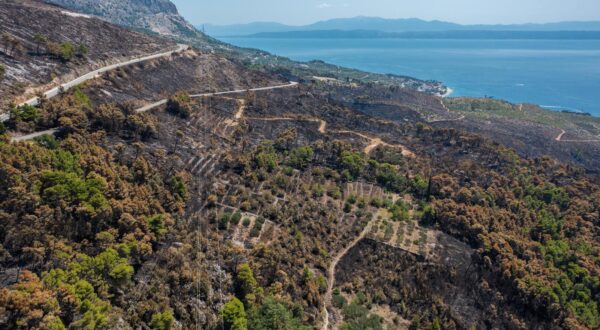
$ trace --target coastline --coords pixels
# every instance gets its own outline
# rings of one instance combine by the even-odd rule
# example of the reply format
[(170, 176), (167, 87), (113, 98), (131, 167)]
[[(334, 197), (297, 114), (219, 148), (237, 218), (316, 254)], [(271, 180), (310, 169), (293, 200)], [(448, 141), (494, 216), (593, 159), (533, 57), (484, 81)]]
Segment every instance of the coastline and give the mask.
[[(438, 81), (444, 84), (453, 84), (455, 89), (450, 96), (446, 90), (436, 90), (438, 97), (454, 97), (459, 96), (482, 97), (489, 96), (515, 103), (558, 105), (568, 108), (573, 108), (599, 116), (600, 94), (592, 92), (600, 88), (599, 81), (587, 68), (598, 68), (600, 58), (589, 55), (600, 50), (600, 41), (557, 41), (539, 40), (534, 43), (521, 40), (428, 40), (394, 41), (379, 39), (364, 41), (341, 39), (334, 40), (306, 39), (260, 39), (227, 37), (220, 39), (236, 45), (262, 49), (300, 61), (321, 60), (337, 65), (354, 68), (367, 72), (388, 73)], [(506, 60), (513, 64), (510, 71), (502, 68)], [(453, 50), (467, 47), (471, 52), (454, 52)], [(552, 79), (548, 79), (548, 72), (552, 72)], [(556, 56), (558, 49), (562, 55)]]
[(448, 87), (447, 86), (447, 90), (445, 94), (441, 95), (440, 96), (440, 97), (445, 98), (449, 97), (452, 93), (453, 95), (454, 90), (452, 88)]

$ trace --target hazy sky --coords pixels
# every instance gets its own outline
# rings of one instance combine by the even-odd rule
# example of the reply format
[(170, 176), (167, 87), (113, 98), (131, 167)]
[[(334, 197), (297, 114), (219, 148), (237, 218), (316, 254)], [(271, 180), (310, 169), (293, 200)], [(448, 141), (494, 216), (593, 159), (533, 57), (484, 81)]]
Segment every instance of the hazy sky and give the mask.
[(268, 21), (299, 25), (332, 18), (363, 16), (377, 16), (389, 18), (420, 18), (430, 20), (436, 19), (466, 24), (481, 23), (503, 23), (550, 22), (574, 20), (600, 20), (600, 0), (172, 0), (178, 7), (181, 14), (194, 24), (201, 23), (228, 24)]

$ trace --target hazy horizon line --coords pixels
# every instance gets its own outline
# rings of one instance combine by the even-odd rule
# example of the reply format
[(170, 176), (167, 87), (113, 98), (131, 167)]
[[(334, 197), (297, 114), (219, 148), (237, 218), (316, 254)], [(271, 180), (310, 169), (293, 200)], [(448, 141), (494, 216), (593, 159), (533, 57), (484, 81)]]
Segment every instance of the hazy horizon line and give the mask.
[(206, 22), (192, 23), (195, 25), (229, 26), (236, 25), (261, 24), (276, 24), (294, 27), (299, 27), (311, 25), (322, 22), (334, 20), (364, 18), (390, 20), (418, 20), (426, 22), (439, 22), (455, 24), (465, 26), (475, 26), (479, 25), (498, 26), (530, 25), (541, 25), (567, 23), (593, 23), (600, 22), (600, 19), (596, 20), (563, 20), (555, 21), (535, 22), (513, 23), (461, 23), (439, 19), (424, 19), (416, 17), (390, 18), (379, 16), (369, 16), (357, 15), (359, 16), (337, 17), (321, 20), (311, 21), (310, 23), (302, 24), (297, 24), (274, 21), (260, 21), (262, 20), (227, 24)]

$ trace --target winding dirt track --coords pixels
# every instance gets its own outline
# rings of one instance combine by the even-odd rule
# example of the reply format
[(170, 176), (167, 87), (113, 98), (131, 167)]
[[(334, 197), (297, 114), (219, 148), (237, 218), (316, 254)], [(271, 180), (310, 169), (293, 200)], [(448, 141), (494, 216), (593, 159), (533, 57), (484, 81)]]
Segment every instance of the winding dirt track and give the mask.
[(561, 133), (555, 138), (555, 142), (556, 141), (560, 142), (562, 138), (566, 133), (566, 131), (562, 129), (561, 128)]
[[(364, 153), (368, 155), (378, 146), (384, 144), (384, 143), (381, 139), (377, 138), (374, 139), (370, 141), (372, 142), (364, 148)], [(404, 150), (403, 151), (404, 153)]]
[[(381, 145), (400, 149), (403, 156), (408, 157), (415, 157), (415, 154), (402, 145), (398, 144), (391, 144), (384, 142), (381, 138), (369, 136), (355, 131), (347, 130), (330, 130), (329, 133), (344, 134), (353, 134), (369, 141), (369, 143), (363, 150), (364, 153), (368, 155), (377, 147)], [(282, 117), (268, 117), (264, 118), (258, 117), (248, 117), (245, 119), (261, 121), (306, 121), (319, 123), (318, 131), (322, 134), (327, 134), (327, 123), (325, 120), (317, 118), (304, 118)]]
[(323, 330), (328, 330), (329, 326), (329, 312), (327, 308), (331, 306), (332, 298), (332, 294), (335, 282), (335, 270), (338, 264), (344, 256), (362, 240), (366, 237), (369, 232), (370, 232), (373, 220), (371, 220), (365, 227), (361, 233), (347, 246), (342, 250), (333, 258), (331, 263), (327, 271), (327, 281), (328, 285), (323, 304), (322, 310), (323, 316), (324, 314), (323, 324), (321, 328)]
[(320, 133), (324, 134), (326, 133), (327, 123), (327, 122), (323, 120), (319, 120), (320, 122), (319, 129), (318, 129)]
[(561, 131), (561, 132), (555, 139), (555, 141), (560, 142), (566, 142), (583, 143), (600, 142), (600, 139), (596, 139), (578, 140), (563, 140), (564, 135), (567, 133), (564, 129), (560, 129)]
[[(433, 120), (426, 122), (429, 123), (446, 122), (459, 121), (463, 120), (467, 117), (465, 115), (461, 115), (460, 117), (453, 119), (445, 119)], [(443, 101), (443, 98), (440, 98), (438, 99), (441, 105), (446, 111), (446, 112), (451, 113), (451, 110), (447, 107)]]
[(235, 115), (234, 118), (237, 120), (241, 119), (243, 117), (245, 109), (246, 109), (246, 101), (243, 99), (239, 99), (238, 102), (239, 102), (239, 106), (238, 110)]
[(353, 134), (370, 141), (369, 144), (363, 149), (364, 153), (368, 155), (377, 147), (380, 145), (400, 149), (403, 156), (408, 157), (415, 157), (415, 154), (402, 145), (398, 144), (391, 144), (384, 142), (381, 138), (368, 136), (364, 134), (358, 132), (347, 130), (340, 130), (331, 132), (335, 133), (348, 134)]
[[(561, 131), (559, 134), (555, 139), (556, 142), (564, 142), (583, 143), (587, 143), (600, 142), (600, 139), (596, 139), (574, 140), (564, 140), (563, 138), (566, 133), (567, 133), (564, 129), (560, 129)], [(429, 121), (428, 123), (459, 121), (466, 119), (465, 115), (461, 115), (459, 118), (453, 119), (446, 119)], [(449, 108), (445, 105), (442, 99), (439, 99), (440, 103), (444, 109), (446, 109), (449, 113), (451, 112)], [(519, 112), (523, 112), (524, 108), (524, 104), (519, 104)]]

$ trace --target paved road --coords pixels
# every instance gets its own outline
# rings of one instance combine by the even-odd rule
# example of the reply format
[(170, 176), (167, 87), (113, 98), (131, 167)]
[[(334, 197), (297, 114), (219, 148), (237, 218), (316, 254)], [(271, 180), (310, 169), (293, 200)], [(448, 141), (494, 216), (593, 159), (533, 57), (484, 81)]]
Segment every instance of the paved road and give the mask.
[(60, 128), (53, 128), (55, 129), (51, 129), (20, 136), (13, 137), (11, 138), (11, 142), (15, 142), (26, 141), (31, 140), (37, 137), (45, 135), (52, 135), (58, 132)]
[(166, 99), (164, 99), (157, 102), (152, 103), (142, 107), (135, 110), (137, 112), (145, 112), (160, 106), (166, 104), (168, 100)]
[(289, 82), (288, 84), (284, 84), (280, 85), (263, 87), (258, 88), (246, 89), (241, 89), (229, 91), (220, 92), (212, 93), (206, 93), (202, 94), (190, 95), (190, 97), (195, 98), (209, 96), (213, 96), (230, 94), (234, 94), (241, 93), (249, 91), (262, 91), (278, 89), (284, 88), (291, 87), (298, 85), (298, 82)]
[[(291, 82), (284, 85), (270, 86), (251, 89), (227, 91), (222, 92), (199, 94), (195, 95), (191, 95), (191, 97), (200, 97), (216, 95), (222, 95), (229, 94), (240, 93), (248, 91), (260, 91), (277, 89), (295, 86), (299, 84), (296, 82)], [(36, 137), (48, 134), (53, 134), (57, 132), (60, 128), (54, 128), (47, 130), (43, 131), (21, 136), (11, 138), (11, 141), (14, 142), (25, 141), (33, 139)], [(165, 104), (167, 103), (167, 99), (165, 99), (145, 106), (136, 110), (138, 112), (144, 112)], [(240, 112), (240, 117), (242, 115)]]
[[(251, 91), (262, 91), (278, 89), (292, 87), (299, 84), (296, 82), (289, 82), (291, 83), (280, 85), (263, 87), (248, 89), (242, 89), (210, 93), (194, 94), (189, 96), (192, 98), (198, 98), (210, 96), (215, 96), (233, 94), (237, 94), (246, 92)], [(168, 99), (164, 99), (159, 101), (146, 105), (140, 108), (136, 109), (136, 112), (145, 112), (167, 103)]]
[[(156, 54), (146, 56), (106, 66), (101, 68), (87, 73), (75, 79), (61, 85), (53, 88), (45, 92), (44, 96), (49, 99), (54, 97), (60, 94), (61, 90), (65, 91), (97, 77), (103, 73), (109, 71), (122, 67), (137, 63), (159, 58), (171, 56), (174, 53), (186, 50), (190, 47), (183, 44), (178, 44), (176, 49)], [(40, 101), (39, 97), (34, 97), (18, 105), (21, 106), (26, 104), (34, 106), (38, 105)], [(10, 118), (9, 114), (0, 114), (0, 122), (5, 122)]]
[[(61, 88), (65, 91), (97, 77), (103, 73), (109, 71), (122, 67), (154, 59), (171, 56), (174, 53), (186, 50), (190, 47), (183, 44), (178, 44), (176, 49), (169, 51), (133, 59), (127, 61), (114, 64), (89, 72), (71, 81), (51, 89), (43, 94), (47, 98), (51, 98), (60, 94)], [(30, 104), (28, 105), (37, 106), (40, 101), (38, 97), (34, 97), (19, 105)]]

